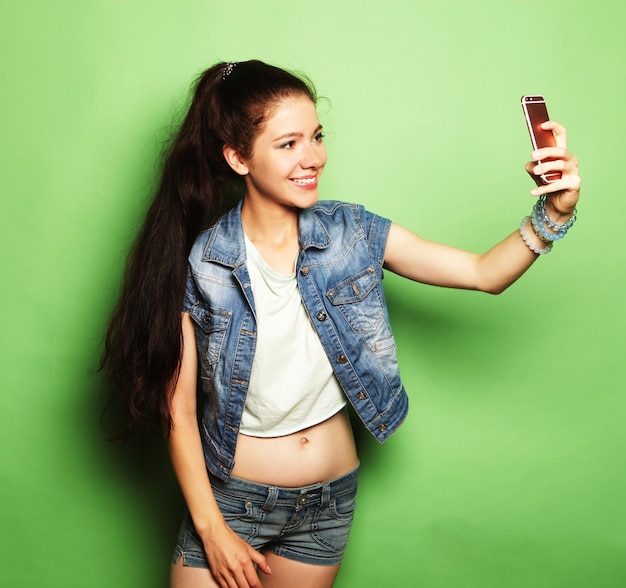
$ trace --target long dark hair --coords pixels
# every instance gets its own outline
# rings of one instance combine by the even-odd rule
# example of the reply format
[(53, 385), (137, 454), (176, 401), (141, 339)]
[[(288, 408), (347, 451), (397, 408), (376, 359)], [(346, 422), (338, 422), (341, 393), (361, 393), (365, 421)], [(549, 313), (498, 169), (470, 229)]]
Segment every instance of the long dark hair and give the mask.
[(170, 401), (177, 379), (182, 350), (181, 313), (187, 270), (187, 257), (198, 232), (212, 224), (243, 196), (244, 181), (227, 165), (222, 150), (226, 144), (248, 159), (251, 155), (254, 140), (277, 103), (287, 96), (306, 95), (316, 104), (317, 98), (313, 85), (304, 78), (256, 60), (236, 63), (218, 63), (201, 74), (195, 84), (189, 109), (165, 156), (160, 182), (127, 260), (120, 296), (110, 320), (100, 367), (113, 387), (127, 419), (121, 438), (139, 427), (160, 425), (168, 435), (171, 428)]

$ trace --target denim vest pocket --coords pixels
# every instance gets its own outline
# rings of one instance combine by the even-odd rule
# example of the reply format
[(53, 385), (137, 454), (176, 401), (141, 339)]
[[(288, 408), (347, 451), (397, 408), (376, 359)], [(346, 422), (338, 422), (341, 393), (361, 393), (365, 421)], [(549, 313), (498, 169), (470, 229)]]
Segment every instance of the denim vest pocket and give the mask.
[(340, 282), (328, 290), (326, 294), (329, 300), (341, 313), (354, 333), (359, 333), (373, 332), (379, 329), (384, 319), (384, 305), (378, 290), (379, 278), (374, 268), (371, 266)]
[(198, 300), (191, 309), (190, 314), (196, 325), (196, 331), (197, 347), (200, 353), (200, 357), (210, 365), (214, 365), (219, 361), (226, 331), (232, 315), (230, 311), (223, 309), (210, 306)]

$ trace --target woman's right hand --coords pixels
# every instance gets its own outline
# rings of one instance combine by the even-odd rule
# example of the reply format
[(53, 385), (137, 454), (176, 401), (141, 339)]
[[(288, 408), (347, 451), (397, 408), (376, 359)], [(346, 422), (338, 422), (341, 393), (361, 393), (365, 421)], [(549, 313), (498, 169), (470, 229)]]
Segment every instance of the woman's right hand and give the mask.
[(172, 427), (168, 440), (173, 466), (197, 532), (202, 539), (203, 545), (214, 579), (221, 588), (253, 588), (261, 586), (255, 565), (266, 574), (270, 573), (265, 557), (250, 546), (228, 527), (215, 500), (206, 466), (197, 417), (197, 356), (194, 324), (188, 313), (183, 313), (182, 323), (183, 341), (183, 351), (178, 378), (171, 402)]
[(259, 588), (261, 584), (254, 564), (267, 575), (271, 573), (264, 556), (253, 548), (228, 527), (225, 522), (220, 524), (202, 539), (212, 575), (221, 588)]

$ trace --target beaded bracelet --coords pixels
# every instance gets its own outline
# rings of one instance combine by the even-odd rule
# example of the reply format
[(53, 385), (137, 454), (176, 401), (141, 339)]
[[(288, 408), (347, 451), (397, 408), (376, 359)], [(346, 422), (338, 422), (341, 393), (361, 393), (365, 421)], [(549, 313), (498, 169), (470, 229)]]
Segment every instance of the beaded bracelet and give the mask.
[(547, 231), (543, 223), (543, 218), (536, 203), (532, 211), (530, 218), (533, 229), (539, 238), (543, 241), (547, 243), (553, 242), (562, 239), (567, 234), (567, 230), (563, 230), (559, 232), (551, 233)]
[(547, 244), (545, 248), (539, 248), (530, 240), (526, 231), (526, 226), (531, 217), (527, 216), (522, 219), (520, 226), (520, 233), (523, 240), (530, 250), (540, 255), (549, 253), (552, 249), (553, 245), (552, 241)]
[(550, 218), (546, 208), (546, 194), (540, 196), (536, 204), (537, 209), (543, 219), (544, 223), (555, 232), (560, 232), (569, 230), (575, 222), (577, 217), (577, 209), (574, 209), (572, 217), (562, 224), (556, 223)]

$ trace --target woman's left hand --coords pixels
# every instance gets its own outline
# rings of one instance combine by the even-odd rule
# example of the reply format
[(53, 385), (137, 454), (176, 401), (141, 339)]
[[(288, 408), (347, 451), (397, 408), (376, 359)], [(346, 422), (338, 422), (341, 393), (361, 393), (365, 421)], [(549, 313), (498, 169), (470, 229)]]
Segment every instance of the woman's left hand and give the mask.
[[(554, 222), (561, 222), (563, 217), (570, 217), (573, 213), (579, 198), (579, 193), (581, 181), (578, 169), (578, 160), (567, 149), (567, 143), (566, 128), (554, 121), (548, 121), (541, 125), (542, 129), (553, 131), (557, 146), (539, 149), (532, 153), (533, 160), (526, 164), (526, 170), (531, 176), (538, 187), (531, 192), (535, 197), (546, 193), (546, 207), (555, 214)], [(544, 184), (539, 176), (551, 171), (557, 171), (561, 172), (562, 177), (555, 181)]]

